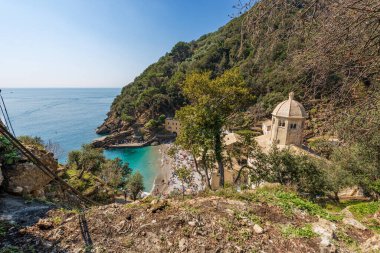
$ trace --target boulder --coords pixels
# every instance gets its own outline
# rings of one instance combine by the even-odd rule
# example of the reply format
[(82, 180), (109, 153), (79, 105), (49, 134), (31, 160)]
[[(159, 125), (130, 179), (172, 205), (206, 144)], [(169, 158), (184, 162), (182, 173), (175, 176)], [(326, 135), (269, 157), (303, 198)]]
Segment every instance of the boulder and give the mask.
[(356, 186), (354, 187), (349, 187), (344, 189), (339, 192), (338, 196), (341, 198), (364, 198), (365, 196), (362, 188)]
[(262, 234), (264, 231), (262, 227), (257, 224), (255, 224), (253, 228), (256, 234)]
[(314, 233), (320, 235), (321, 242), (320, 243), (321, 252), (334, 252), (335, 248), (332, 242), (334, 237), (334, 233), (337, 228), (335, 224), (327, 220), (321, 218), (317, 221), (319, 222), (314, 222), (312, 225), (312, 229)]
[(96, 129), (96, 133), (101, 135), (110, 134), (111, 132), (111, 130), (106, 126), (108, 125), (104, 125), (100, 126), (100, 127)]
[(349, 225), (356, 228), (360, 230), (365, 230), (367, 229), (366, 226), (365, 226), (361, 223), (355, 219), (353, 218), (346, 217), (342, 220), (343, 224)]
[[(52, 181), (52, 178), (39, 169), (35, 164), (25, 160), (21, 161), (14, 165), (3, 168), (4, 184), (4, 188), (7, 192), (22, 195), (31, 195), (37, 197), (41, 197), (43, 194), (43, 188)], [(54, 158), (53, 154), (46, 151), (28, 147), (44, 164), (52, 170), (56, 172), (58, 167), (58, 162)]]

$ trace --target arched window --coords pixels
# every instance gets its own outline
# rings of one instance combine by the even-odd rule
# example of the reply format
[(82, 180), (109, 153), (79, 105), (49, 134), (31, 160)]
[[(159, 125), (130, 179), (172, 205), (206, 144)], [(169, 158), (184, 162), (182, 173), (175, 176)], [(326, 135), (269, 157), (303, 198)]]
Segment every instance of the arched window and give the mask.
[(285, 121), (284, 120), (280, 120), (279, 123), (279, 127), (285, 127)]

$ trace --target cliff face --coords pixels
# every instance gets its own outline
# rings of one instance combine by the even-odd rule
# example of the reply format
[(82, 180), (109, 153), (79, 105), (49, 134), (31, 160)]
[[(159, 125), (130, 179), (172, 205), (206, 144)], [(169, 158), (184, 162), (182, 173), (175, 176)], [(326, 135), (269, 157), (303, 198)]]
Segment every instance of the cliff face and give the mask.
[[(150, 66), (131, 83), (124, 87), (120, 95), (116, 97), (106, 120), (98, 129), (98, 133), (108, 134), (140, 128), (151, 119), (156, 119), (162, 114), (173, 116), (176, 110), (188, 102), (182, 97), (181, 87), (186, 75), (192, 72), (211, 71), (214, 77), (233, 67), (239, 67), (242, 75), (257, 99), (245, 116), (239, 118), (239, 127), (251, 125), (269, 115), (274, 106), (285, 98), (290, 91), (295, 91), (297, 100), (304, 104), (307, 110), (312, 112), (311, 132), (325, 132), (329, 124), (323, 123), (334, 118), (334, 110), (344, 108), (361, 99), (365, 99), (374, 87), (379, 85), (378, 63), (380, 58), (375, 46), (378, 41), (374, 35), (379, 33), (376, 24), (376, 5), (368, 0), (338, 2), (330, 0), (274, 1), (260, 0), (250, 10), (241, 16), (232, 20), (216, 32), (208, 34), (188, 43), (180, 42), (175, 45), (172, 50)], [(352, 27), (352, 29), (342, 29), (342, 27)]]

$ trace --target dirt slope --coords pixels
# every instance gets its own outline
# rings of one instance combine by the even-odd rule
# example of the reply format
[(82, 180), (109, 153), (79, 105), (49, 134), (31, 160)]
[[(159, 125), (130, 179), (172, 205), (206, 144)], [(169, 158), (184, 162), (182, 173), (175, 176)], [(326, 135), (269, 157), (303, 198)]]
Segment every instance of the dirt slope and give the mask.
[[(9, 230), (0, 246), (5, 247), (12, 245), (27, 252), (31, 247), (38, 252), (322, 252), (355, 252), (361, 250), (365, 252), (370, 249), (376, 249), (379, 236), (369, 229), (343, 223), (344, 214), (331, 214), (311, 203), (298, 198), (290, 199), (294, 194), (266, 192), (258, 194), (226, 196), (201, 196), (186, 200), (172, 199), (164, 201), (150, 198), (130, 204), (115, 204), (90, 208), (82, 213), (60, 209), (50, 210), (46, 217), (33, 226)], [(268, 201), (261, 201), (264, 197)]]

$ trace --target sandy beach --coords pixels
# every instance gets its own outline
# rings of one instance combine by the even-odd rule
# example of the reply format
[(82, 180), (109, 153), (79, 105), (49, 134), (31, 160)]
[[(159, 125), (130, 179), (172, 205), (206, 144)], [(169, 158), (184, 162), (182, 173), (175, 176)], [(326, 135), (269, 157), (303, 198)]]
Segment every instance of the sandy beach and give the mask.
[(181, 150), (176, 153), (174, 157), (168, 156), (168, 151), (174, 144), (164, 144), (160, 146), (159, 150), (161, 157), (159, 170), (155, 179), (151, 194), (155, 196), (159, 196), (166, 197), (171, 193), (181, 191), (182, 185), (180, 181), (175, 176), (175, 169), (184, 166), (192, 171), (193, 180), (193, 184), (191, 187), (187, 187), (187, 192), (192, 193), (198, 192), (200, 190), (204, 189), (204, 185), (202, 181), (201, 176), (197, 173), (195, 169), (195, 165), (192, 157), (185, 151)]
[(167, 154), (168, 151), (170, 147), (170, 144), (162, 144), (161, 146), (160, 144), (159, 152), (161, 156), (159, 170), (156, 177), (154, 181), (154, 184), (152, 188), (151, 194), (156, 196), (158, 195), (167, 193), (169, 186), (168, 188), (168, 183), (174, 170), (173, 165), (170, 158)]

